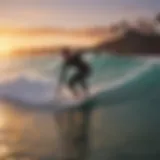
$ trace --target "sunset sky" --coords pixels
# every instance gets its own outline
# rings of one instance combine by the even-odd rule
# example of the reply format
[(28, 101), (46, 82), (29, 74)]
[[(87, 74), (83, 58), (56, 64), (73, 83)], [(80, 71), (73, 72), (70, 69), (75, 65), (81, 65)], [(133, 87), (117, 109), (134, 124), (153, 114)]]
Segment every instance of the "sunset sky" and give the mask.
[[(138, 18), (153, 18), (160, 10), (160, 0), (0, 0), (0, 45), (0, 55), (8, 55), (14, 50), (21, 48), (58, 46), (68, 45), (71, 46), (87, 46), (94, 45), (100, 41), (104, 40), (110, 40), (114, 35), (109, 36), (108, 31), (99, 33), (94, 35), (92, 34), (82, 34), (78, 29), (78, 34), (73, 32), (73, 28), (81, 28), (94, 27), (105, 26), (124, 20), (134, 21)], [(71, 32), (67, 35), (62, 32), (52, 33), (53, 29), (48, 33), (42, 33), (42, 30), (40, 29), (40, 34), (28, 33), (30, 32), (22, 29), (27, 28), (30, 28), (32, 31), (35, 27), (37, 32), (37, 28), (45, 28), (69, 28)], [(19, 33), (11, 29), (20, 28), (24, 31)]]
[(76, 27), (80, 27), (106, 25), (113, 22), (117, 22), (118, 20), (125, 19), (133, 20), (138, 17), (153, 17), (160, 9), (160, 0), (0, 0), (0, 24), (1, 26), (28, 27), (58, 27), (70, 27), (68, 28)]

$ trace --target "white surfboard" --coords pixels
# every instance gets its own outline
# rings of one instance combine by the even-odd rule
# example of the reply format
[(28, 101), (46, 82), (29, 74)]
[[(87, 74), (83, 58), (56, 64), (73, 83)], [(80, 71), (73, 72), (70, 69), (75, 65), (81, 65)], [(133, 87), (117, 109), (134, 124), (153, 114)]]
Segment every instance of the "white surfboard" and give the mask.
[(79, 97), (76, 97), (71, 94), (70, 91), (64, 88), (63, 87), (63, 92), (62, 90), (60, 94), (58, 94), (58, 95), (55, 99), (56, 103), (59, 104), (60, 108), (62, 107), (63, 108), (67, 107), (68, 109), (68, 107), (72, 108), (74, 105), (75, 107), (81, 105), (79, 104), (83, 104), (86, 100), (92, 99), (92, 97), (93, 97), (97, 94), (98, 90), (98, 88), (96, 89), (97, 88), (92, 88), (89, 95), (85, 96), (85, 94), (83, 97), (83, 95)]
[(28, 100), (22, 99), (24, 100), (14, 97), (9, 98), (8, 97), (7, 102), (11, 102), (13, 104), (18, 107), (22, 107), (28, 109), (49, 110), (47, 111), (61, 112), (65, 111), (69, 109), (79, 108), (80, 106), (86, 102), (91, 100), (99, 93), (99, 89), (92, 88), (90, 92), (90, 95), (86, 97), (77, 97), (77, 98), (72, 95), (67, 89), (59, 94), (58, 91), (56, 94), (57, 96), (47, 101), (41, 102), (43, 101), (37, 102), (29, 102)]

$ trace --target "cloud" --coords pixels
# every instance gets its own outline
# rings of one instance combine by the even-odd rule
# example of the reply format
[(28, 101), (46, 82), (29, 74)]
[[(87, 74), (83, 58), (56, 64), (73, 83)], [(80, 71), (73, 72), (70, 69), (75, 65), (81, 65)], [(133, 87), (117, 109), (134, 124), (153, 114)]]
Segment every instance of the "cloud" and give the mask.
[[(122, 19), (133, 19), (139, 15), (146, 16), (151, 15), (157, 11), (154, 3), (158, 0), (153, 0), (152, 3), (148, 0), (117, 0), (113, 1), (109, 0), (80, 0), (82, 1), (76, 0), (19, 0), (6, 0), (0, 2), (0, 13), (1, 17), (0, 20), (0, 24), (18, 25), (23, 26), (23, 25), (28, 26), (33, 26), (37, 25), (46, 26), (82, 26), (105, 25), (116, 21)], [(147, 8), (150, 7), (150, 9)]]

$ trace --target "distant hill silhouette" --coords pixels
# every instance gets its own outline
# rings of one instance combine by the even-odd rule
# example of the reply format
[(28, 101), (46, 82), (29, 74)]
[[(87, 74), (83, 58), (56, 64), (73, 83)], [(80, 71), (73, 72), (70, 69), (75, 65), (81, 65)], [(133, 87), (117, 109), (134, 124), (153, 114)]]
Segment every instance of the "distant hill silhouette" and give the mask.
[(142, 33), (137, 30), (133, 29), (130, 29), (126, 32), (120, 37), (114, 40), (109, 42), (107, 40), (105, 43), (105, 41), (100, 44), (96, 47), (96, 49), (101, 50), (105, 50), (113, 52), (122, 53), (124, 54), (125, 52), (126, 54), (133, 53), (139, 53), (148, 54), (146, 53), (160, 54), (160, 35), (159, 35), (155, 33), (147, 33), (149, 34)]

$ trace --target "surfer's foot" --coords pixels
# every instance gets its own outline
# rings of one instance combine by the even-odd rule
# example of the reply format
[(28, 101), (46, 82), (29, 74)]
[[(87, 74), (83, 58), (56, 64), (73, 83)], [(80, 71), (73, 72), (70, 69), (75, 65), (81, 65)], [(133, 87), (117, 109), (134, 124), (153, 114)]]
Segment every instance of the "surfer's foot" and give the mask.
[(88, 90), (84, 90), (79, 92), (77, 90), (73, 90), (72, 88), (72, 96), (73, 94), (74, 98), (79, 99), (81, 99), (89, 97), (90, 94)]
[(85, 98), (89, 97), (90, 94), (88, 90), (84, 90), (82, 93), (83, 97)]
[(81, 92), (77, 94), (76, 94), (75, 98), (76, 96), (76, 99), (83, 99), (89, 97), (89, 92)]
[(89, 97), (90, 93), (88, 90), (85, 92), (85, 96), (88, 97)]
[(85, 98), (85, 94), (84, 93), (76, 92), (77, 93), (73, 93), (74, 99), (80, 100), (81, 99)]
[(77, 98), (81, 96), (76, 92), (72, 92), (72, 96), (73, 94), (74, 98), (78, 99)]

